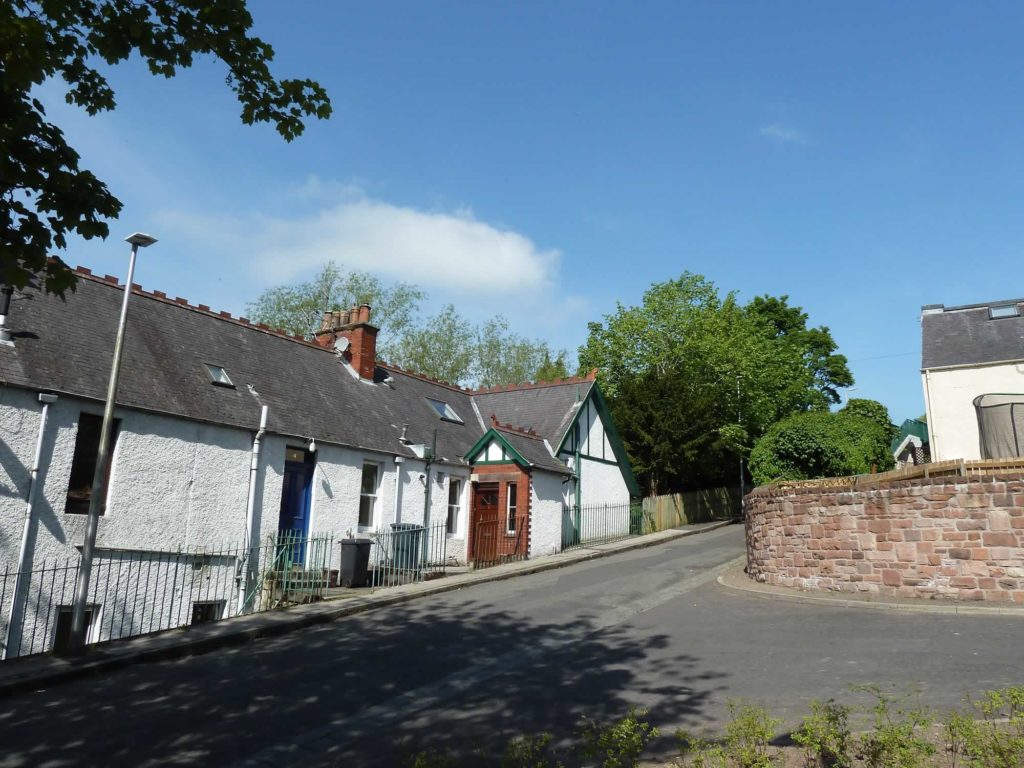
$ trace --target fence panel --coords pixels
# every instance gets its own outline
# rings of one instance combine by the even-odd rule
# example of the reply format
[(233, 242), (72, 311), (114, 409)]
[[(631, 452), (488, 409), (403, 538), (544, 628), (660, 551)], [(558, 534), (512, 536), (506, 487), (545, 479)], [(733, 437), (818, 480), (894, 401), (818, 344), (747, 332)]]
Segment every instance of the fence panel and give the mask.
[(581, 546), (603, 543), (640, 535), (645, 532), (644, 514), (642, 508), (639, 504), (626, 503), (614, 505), (588, 505), (565, 507), (563, 511), (562, 532), (562, 551)]
[[(87, 641), (93, 644), (223, 619), (244, 612), (260, 611), (321, 599), (329, 581), (332, 549), (336, 538), (332, 535), (303, 536), (286, 531), (257, 546), (187, 551), (154, 551), (99, 549), (92, 568), (87, 604)], [(5, 659), (63, 649), (68, 639), (80, 558), (76, 556), (59, 561), (44, 561), (41, 567), (19, 573), (6, 566), (0, 573), (0, 648)]]
[(375, 588), (393, 586), (436, 578), (445, 574), (447, 561), (447, 522), (443, 522), (425, 527), (412, 524), (393, 525), (391, 529), (368, 534), (372, 541), (370, 556), (370, 585)]
[(643, 500), (644, 515), (646, 532), (654, 532), (694, 524), (735, 518), (741, 514), (741, 500), (738, 486), (723, 487), (648, 497)]

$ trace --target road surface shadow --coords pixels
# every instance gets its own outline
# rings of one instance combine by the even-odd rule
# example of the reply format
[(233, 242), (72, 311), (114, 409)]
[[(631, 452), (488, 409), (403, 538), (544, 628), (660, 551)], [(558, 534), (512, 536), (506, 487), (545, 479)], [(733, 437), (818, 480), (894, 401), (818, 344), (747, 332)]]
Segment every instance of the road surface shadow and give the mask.
[(591, 616), (555, 624), (530, 620), (488, 603), (420, 601), (304, 631), (180, 661), (144, 665), (8, 699), (0, 720), (4, 748), (0, 766), (230, 764), (275, 749), (278, 764), (342, 763), (346, 765), (400, 765), (411, 753), (431, 747), (463, 749), (500, 746), (511, 736), (549, 732), (559, 740), (572, 736), (582, 715), (606, 721), (623, 716), (634, 702), (649, 706), (660, 722), (677, 723), (697, 718), (723, 673), (699, 671), (699, 659), (683, 654), (665, 655), (669, 637), (631, 632), (628, 625), (601, 628)]

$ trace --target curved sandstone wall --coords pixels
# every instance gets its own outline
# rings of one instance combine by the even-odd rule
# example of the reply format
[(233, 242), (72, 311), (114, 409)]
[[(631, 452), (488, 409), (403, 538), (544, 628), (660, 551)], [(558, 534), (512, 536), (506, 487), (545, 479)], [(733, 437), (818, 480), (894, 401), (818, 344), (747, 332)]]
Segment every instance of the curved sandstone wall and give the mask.
[(782, 586), (906, 597), (923, 597), (1024, 603), (1024, 472), (1012, 475), (978, 478), (950, 477), (891, 481), (834, 487), (758, 487), (745, 499), (748, 574), (757, 581)]

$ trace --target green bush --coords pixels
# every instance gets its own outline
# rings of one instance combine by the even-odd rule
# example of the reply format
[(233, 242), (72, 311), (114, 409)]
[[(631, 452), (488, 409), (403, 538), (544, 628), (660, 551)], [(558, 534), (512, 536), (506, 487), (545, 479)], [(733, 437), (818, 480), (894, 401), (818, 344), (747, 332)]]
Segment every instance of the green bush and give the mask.
[(750, 472), (758, 485), (778, 480), (798, 480), (861, 474), (889, 469), (895, 464), (889, 449), (888, 431), (879, 422), (855, 412), (840, 411), (836, 412), (810, 412), (798, 414), (776, 423), (756, 442), (750, 456)]

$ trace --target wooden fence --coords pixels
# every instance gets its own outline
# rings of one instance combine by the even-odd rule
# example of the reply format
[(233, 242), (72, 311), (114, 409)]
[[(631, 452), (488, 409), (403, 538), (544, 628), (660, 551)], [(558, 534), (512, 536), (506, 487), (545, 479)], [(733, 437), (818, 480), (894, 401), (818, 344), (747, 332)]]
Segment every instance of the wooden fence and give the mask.
[(647, 497), (643, 501), (643, 515), (645, 532), (654, 532), (691, 524), (736, 518), (740, 516), (741, 503), (738, 485), (673, 494)]
[(985, 460), (952, 460), (908, 466), (880, 473), (796, 481), (781, 480), (770, 484), (774, 487), (796, 488), (803, 487), (832, 487), (859, 486), (886, 481), (939, 477), (959, 476), (970, 479), (1009, 473), (1024, 473), (1024, 458), (1008, 458)]

